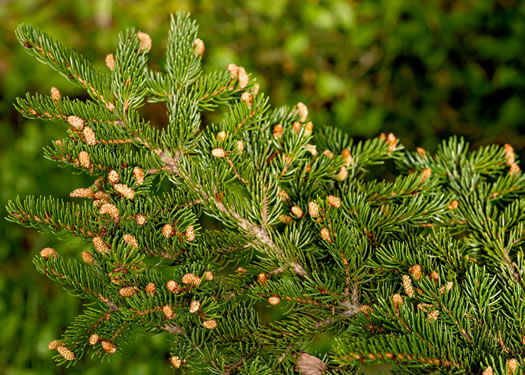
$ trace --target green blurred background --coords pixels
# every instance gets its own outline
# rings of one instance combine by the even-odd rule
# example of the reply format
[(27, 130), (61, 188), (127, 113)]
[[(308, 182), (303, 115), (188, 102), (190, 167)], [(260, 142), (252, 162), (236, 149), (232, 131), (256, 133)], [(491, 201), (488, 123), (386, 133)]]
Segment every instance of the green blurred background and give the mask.
[[(67, 83), (64, 79), (26, 54), (14, 37), (14, 28), (24, 21), (37, 26), (84, 54), (103, 69), (104, 56), (115, 49), (118, 32), (127, 27), (136, 27), (152, 35), (151, 66), (161, 69), (170, 14), (179, 10), (190, 11), (200, 24), (200, 35), (206, 45), (205, 60), (207, 69), (223, 69), (231, 62), (243, 65), (256, 77), (274, 105), (307, 103), (315, 125), (329, 124), (342, 128), (355, 137), (375, 136), (380, 132), (394, 132), (409, 149), (418, 146), (433, 150), (442, 138), (455, 134), (463, 135), (475, 146), (490, 143), (511, 143), (523, 157), (525, 142), (525, 2), (516, 0), (371, 0), (355, 1), (333, 0), (197, 0), (189, 1), (147, 0), (138, 1), (112, 0), (75, 1), (67, 0), (2, 0), (0, 6), (0, 206), (4, 207), (8, 199), (29, 194), (51, 194), (64, 197), (74, 188), (87, 184), (85, 177), (57, 167), (42, 157), (42, 148), (52, 140), (64, 136), (65, 126), (23, 119), (11, 106), (15, 99), (28, 91), (48, 93), (51, 86), (57, 86), (64, 96), (86, 98), (85, 94)], [(109, 363), (101, 364), (96, 360), (85, 360), (73, 369), (55, 368), (46, 344), (57, 337), (80, 310), (80, 301), (67, 295), (59, 286), (50, 283), (36, 272), (31, 263), (32, 256), (45, 246), (55, 246), (63, 252), (77, 257), (84, 244), (74, 241), (63, 242), (0, 219), (0, 374), (96, 374), (100, 373), (145, 374), (169, 373), (166, 339), (159, 336), (139, 340)], [(164, 121), (164, 115), (153, 105), (148, 116), (154, 121)]]

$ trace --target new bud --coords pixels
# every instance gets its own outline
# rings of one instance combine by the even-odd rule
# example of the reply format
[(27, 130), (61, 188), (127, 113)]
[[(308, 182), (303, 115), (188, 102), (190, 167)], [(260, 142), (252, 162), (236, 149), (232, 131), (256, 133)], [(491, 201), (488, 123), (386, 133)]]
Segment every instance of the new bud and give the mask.
[(146, 33), (142, 32), (138, 32), (137, 34), (137, 38), (139, 39), (141, 45), (141, 49), (146, 52), (146, 53), (150, 51), (152, 45), (152, 41), (150, 36)]
[(200, 39), (198, 38), (193, 41), (193, 48), (195, 53), (200, 56), (204, 53), (205, 47), (204, 42)]

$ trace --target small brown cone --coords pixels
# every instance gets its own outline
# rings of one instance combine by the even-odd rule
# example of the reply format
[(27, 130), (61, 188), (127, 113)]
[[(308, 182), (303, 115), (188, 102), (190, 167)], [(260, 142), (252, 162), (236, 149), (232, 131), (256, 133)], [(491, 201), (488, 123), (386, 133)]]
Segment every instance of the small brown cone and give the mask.
[(278, 194), (279, 198), (283, 201), (281, 202), (286, 202), (290, 200), (290, 197), (286, 191), (282, 190), (280, 190)]
[(422, 270), (420, 265), (419, 264), (415, 264), (414, 266), (409, 268), (409, 273), (413, 276), (415, 280), (419, 282), (421, 278), (422, 274)]
[(151, 297), (154, 297), (156, 289), (155, 284), (151, 282), (147, 284), (145, 290), (147, 294)]
[(306, 136), (310, 136), (312, 134), (314, 126), (312, 121), (308, 121), (304, 126), (304, 133)]
[(299, 121), (304, 122), (307, 120), (308, 116), (308, 110), (307, 106), (303, 103), (302, 102), (298, 102), (297, 104), (297, 108), (299, 115)]
[(509, 175), (513, 175), (518, 173), (520, 170), (520, 169), (519, 165), (515, 162), (514, 162), (510, 165), (509, 174)]
[(287, 215), (280, 215), (279, 217), (279, 221), (284, 224), (287, 225), (293, 222), (293, 218)]
[(211, 153), (213, 157), (218, 158), (224, 158), (226, 156), (226, 152), (221, 148), (214, 148), (216, 149), (212, 149)]
[(77, 188), (70, 193), (70, 197), (81, 198), (92, 198), (94, 197), (94, 193), (92, 189), (90, 188)]
[(344, 164), (345, 167), (347, 167), (353, 164), (354, 161), (349, 150), (345, 148), (342, 152), (342, 157)]
[(429, 168), (426, 168), (422, 170), (421, 173), (422, 179), (421, 177), (421, 182), (424, 182), (427, 178), (431, 176), (432, 172), (433, 171)]
[(99, 335), (97, 334), (92, 334), (89, 338), (89, 344), (92, 345), (92, 346), (97, 344), (100, 340), (101, 339)]
[(437, 285), (439, 281), (439, 275), (436, 271), (432, 271), (430, 275), (430, 277), (434, 282)]
[(227, 136), (225, 131), (220, 131), (216, 136), (216, 140), (220, 142), (224, 142), (226, 138), (226, 136)]
[(53, 341), (49, 342), (48, 347), (49, 350), (56, 350), (59, 345), (61, 345), (61, 343), (57, 340), (51, 340)]
[(191, 313), (195, 313), (200, 309), (201, 303), (199, 301), (193, 300), (195, 301), (191, 301), (189, 311)]
[(83, 130), (84, 139), (88, 145), (92, 146), (98, 143), (97, 142), (96, 136), (92, 128), (88, 126), (85, 126)]
[(85, 151), (80, 151), (79, 155), (78, 156), (79, 162), (81, 166), (87, 169), (89, 169), (91, 165), (90, 157), (88, 153)]
[(431, 311), (428, 315), (429, 322), (430, 321), (436, 321), (438, 319), (439, 315), (439, 311), (438, 310), (435, 310)]
[(240, 155), (241, 154), (242, 154), (244, 150), (244, 141), (242, 140), (238, 140), (236, 143), (236, 148)]
[(122, 297), (130, 297), (136, 294), (137, 293), (137, 289), (135, 287), (129, 286), (128, 287), (124, 287), (119, 290), (119, 295)]
[(318, 155), (318, 152), (315, 145), (310, 144), (306, 144), (305, 147), (305, 148), (315, 159)]
[(71, 115), (67, 117), (67, 121), (71, 126), (80, 131), (81, 130), (83, 129), (84, 125), (84, 120), (77, 116)]
[(53, 248), (47, 247), (43, 249), (42, 249), (40, 253), (41, 256), (46, 259), (53, 258), (57, 257), (56, 256), (56, 252)]
[(119, 211), (117, 207), (113, 204), (109, 203), (105, 203), (100, 207), (99, 212), (102, 215), (106, 215), (106, 214), (115, 219), (117, 219), (119, 216)]
[(319, 207), (317, 203), (312, 201), (308, 203), (308, 211), (309, 215), (313, 218), (317, 218), (319, 215)]
[(457, 200), (453, 200), (448, 206), (448, 209), (453, 210), (457, 209), (459, 205), (458, 201)]
[(90, 252), (86, 251), (82, 251), (82, 254), (81, 252), (83, 262), (87, 264), (94, 264), (94, 260)]
[(130, 245), (134, 248), (138, 248), (138, 242), (134, 236), (130, 234), (124, 234), (123, 237), (124, 242), (125, 242)]
[(165, 238), (170, 238), (174, 233), (173, 227), (169, 224), (165, 224), (162, 228), (161, 230), (162, 234)]
[(162, 309), (163, 313), (166, 318), (171, 320), (172, 319), (175, 317), (175, 314), (172, 307), (169, 305), (164, 305)]
[(514, 358), (512, 358), (507, 361), (507, 375), (514, 375), (518, 369), (519, 365), (518, 361)]
[(294, 124), (293, 122), (292, 127), (295, 133), (298, 134), (300, 133), (302, 126), (302, 124), (298, 121), (294, 121)]
[(332, 242), (331, 235), (330, 237), (330, 232), (328, 228), (325, 227), (321, 229), (320, 234), (322, 239), (328, 241), (328, 242)]
[(249, 76), (246, 71), (244, 67), (238, 67), (238, 75), (239, 87), (242, 89), (246, 88), (248, 86), (249, 80)]
[(135, 195), (135, 191), (131, 188), (128, 186), (124, 184), (116, 184), (112, 187), (114, 187), (114, 189), (124, 197), (127, 199), (131, 200), (134, 199)]
[(511, 164), (515, 162), (515, 156), (513, 147), (509, 144), (505, 144), (504, 146), (505, 154), (506, 164), (510, 166)]
[(137, 224), (142, 226), (143, 225), (145, 224), (146, 220), (146, 216), (142, 214), (136, 214), (134, 219)]
[(106, 55), (105, 59), (105, 63), (106, 65), (110, 70), (114, 70), (115, 68), (115, 60), (114, 55), (110, 53), (111, 54)]
[(238, 76), (239, 67), (235, 64), (232, 63), (227, 66), (227, 70), (230, 72), (232, 80)]
[(201, 282), (201, 279), (194, 274), (192, 273), (187, 273), (189, 274), (185, 274), (182, 278), (182, 282), (187, 285), (199, 286)]
[(267, 280), (267, 275), (264, 273), (259, 273), (257, 277), (258, 281), (262, 283), (263, 284), (265, 284), (266, 283), (268, 279)]
[(293, 206), (291, 209), (291, 211), (296, 217), (300, 219), (302, 218), (304, 214), (303, 210), (299, 207), (297, 206)]
[(143, 170), (139, 167), (134, 167), (133, 172), (134, 176), (136, 180), (137, 185), (142, 185), (144, 182), (144, 174)]
[(425, 312), (429, 312), (429, 308), (430, 309), (434, 308), (434, 305), (430, 304), (420, 303), (417, 305), (417, 309), (422, 311)]
[(389, 133), (386, 139), (388, 144), (389, 144), (389, 152), (391, 152), (395, 151), (397, 142), (397, 139), (393, 133)]
[(170, 359), (171, 364), (176, 368), (180, 368), (180, 367), (182, 364), (182, 362), (178, 356), (172, 356)]
[(272, 296), (268, 298), (268, 302), (272, 305), (276, 305), (280, 303), (280, 301), (281, 301), (279, 297), (275, 296)]
[(146, 33), (142, 32), (138, 32), (137, 35), (137, 37), (141, 43), (141, 49), (146, 52), (148, 52), (151, 50), (152, 42), (151, 37)]
[(278, 124), (274, 126), (273, 131), (273, 135), (275, 139), (278, 139), (282, 137), (283, 131), (283, 126), (282, 124)]
[(348, 176), (348, 172), (347, 168), (343, 166), (339, 170), (336, 177), (339, 181), (344, 181)]
[(114, 354), (117, 350), (117, 349), (114, 344), (108, 341), (104, 340), (102, 340), (101, 345), (104, 351), (109, 354)]
[(244, 92), (241, 96), (241, 101), (247, 104), (248, 108), (251, 108), (253, 103), (253, 98), (252, 94), (248, 92)]
[(52, 99), (56, 101), (60, 100), (61, 96), (61, 94), (59, 90), (55, 87), (51, 87), (51, 95)]
[(333, 159), (334, 157), (334, 155), (332, 151), (328, 149), (325, 149), (322, 154), (324, 156), (330, 159)]
[(306, 353), (302, 352), (297, 360), (297, 367), (301, 375), (321, 375), (328, 371), (328, 366), (320, 359), (316, 357)]
[(205, 46), (203, 41), (200, 39), (198, 38), (193, 41), (193, 46), (194, 52), (201, 57), (205, 50)]
[(64, 346), (63, 345), (59, 345), (56, 349), (57, 349), (57, 351), (65, 360), (70, 361), (74, 360), (75, 358), (75, 356), (73, 352)]
[(372, 307), (367, 305), (361, 305), (360, 307), (360, 311), (364, 314), (368, 316), (368, 315), (374, 311)]
[(98, 237), (94, 237), (92, 241), (94, 246), (96, 250), (104, 254), (109, 252), (110, 250), (109, 246), (104, 242), (102, 238), (97, 236)]
[(186, 230), (185, 237), (187, 241), (192, 241), (196, 238), (196, 234), (195, 234), (193, 226), (188, 226), (188, 228)]
[(397, 308), (404, 303), (403, 299), (401, 295), (396, 293), (392, 297), (392, 301), (395, 307)]
[(217, 327), (217, 323), (215, 319), (210, 319), (212, 320), (207, 320), (202, 322), (202, 325), (206, 328), (212, 330), (210, 329), (215, 329)]
[(402, 283), (406, 294), (410, 297), (414, 297), (415, 294), (411, 282), (412, 284), (412, 281), (409, 275), (403, 275), (402, 279), (403, 279)]
[(173, 280), (169, 280), (166, 285), (167, 289), (171, 292), (176, 294), (180, 292), (180, 288), (179, 284), (175, 281)]
[(117, 184), (120, 180), (120, 176), (118, 172), (114, 170), (111, 170), (108, 174), (108, 180), (112, 185)]
[(341, 202), (340, 198), (337, 197), (332, 195), (329, 195), (327, 198), (327, 204), (335, 208), (340, 208), (341, 206)]
[(105, 202), (109, 202), (111, 199), (110, 195), (107, 193), (102, 191), (98, 191), (94, 193), (94, 197), (95, 199), (100, 200)]

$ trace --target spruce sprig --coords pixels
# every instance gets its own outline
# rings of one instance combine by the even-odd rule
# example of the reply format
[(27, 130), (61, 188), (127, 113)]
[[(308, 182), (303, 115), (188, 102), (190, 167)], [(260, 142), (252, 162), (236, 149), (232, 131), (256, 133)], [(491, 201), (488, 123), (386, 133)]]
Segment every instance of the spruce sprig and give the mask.
[[(187, 373), (314, 374), (358, 373), (361, 363), (390, 363), (393, 373), (512, 374), (523, 368), (523, 274), (525, 182), (512, 146), (488, 146), (472, 151), (461, 137), (444, 141), (434, 156), (419, 147), (415, 152), (406, 150), (393, 133), (358, 142), (334, 127), (314, 128), (304, 104), (274, 109), (245, 69), (232, 63), (221, 72), (203, 72), (202, 63), (205, 47), (195, 22), (183, 13), (171, 18), (164, 71), (154, 71), (148, 67), (148, 52), (157, 46), (146, 33), (130, 29), (120, 35), (118, 50), (106, 57), (107, 71), (101, 72), (81, 56), (30, 25), (20, 25), (16, 35), (27, 51), (87, 91), (92, 100), (81, 101), (64, 97), (53, 87), (50, 96), (36, 94), (17, 99), (16, 108), (27, 118), (48, 120), (67, 127), (66, 137), (45, 148), (45, 157), (89, 175), (91, 186), (77, 188), (67, 197), (29, 197), (8, 203), (8, 220), (68, 239), (72, 235), (83, 239), (90, 248), (69, 260), (56, 249), (46, 248), (33, 260), (38, 271), (64, 286), (71, 293), (91, 301), (84, 311), (50, 347), (58, 363), (72, 365), (88, 354), (107, 358), (124, 349), (126, 343), (139, 333), (165, 334), (173, 338), (170, 365)], [(155, 128), (138, 111), (145, 102), (165, 102), (169, 122)], [(389, 163), (389, 179), (375, 178), (376, 166)], [(203, 112), (220, 109), (217, 122), (209, 124)], [(325, 353), (314, 350), (311, 344), (328, 337)], [(213, 226), (203, 220), (205, 215), (217, 220)]]

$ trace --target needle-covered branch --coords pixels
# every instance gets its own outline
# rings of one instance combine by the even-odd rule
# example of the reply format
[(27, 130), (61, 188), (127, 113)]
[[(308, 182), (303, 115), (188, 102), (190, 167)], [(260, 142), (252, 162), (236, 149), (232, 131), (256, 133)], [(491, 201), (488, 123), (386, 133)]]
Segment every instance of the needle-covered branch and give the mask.
[[(60, 364), (72, 365), (88, 354), (107, 358), (125, 349), (125, 344), (141, 332), (170, 335), (173, 343), (166, 364), (189, 374), (358, 374), (362, 363), (388, 363), (394, 373), (515, 374), (523, 372), (525, 262), (522, 254), (525, 241), (525, 179), (511, 145), (492, 145), (473, 150), (459, 137), (444, 141), (435, 154), (422, 149), (407, 151), (393, 133), (365, 140), (350, 139), (343, 131), (311, 122), (305, 104), (274, 109), (245, 68), (231, 63), (218, 72), (204, 72), (205, 42), (198, 38), (198, 27), (186, 14), (172, 16), (164, 72), (148, 67), (148, 52), (162, 44), (143, 31), (128, 30), (120, 35), (118, 49), (104, 58), (108, 70), (100, 73), (90, 62), (31, 26), (21, 26), (16, 33), (25, 49), (87, 91), (92, 100), (82, 101), (65, 97), (53, 86), (50, 96), (34, 94), (17, 99), (16, 107), (24, 117), (65, 125), (65, 136), (44, 149), (44, 157), (90, 176), (92, 182), (69, 193), (69, 197), (29, 197), (8, 202), (8, 220), (67, 238), (75, 235), (86, 243), (76, 254), (62, 254), (61, 248), (45, 248), (33, 259), (38, 271), (92, 303), (68, 328), (61, 338), (48, 344)], [(166, 102), (167, 124), (149, 124), (138, 109), (146, 102)], [(213, 123), (202, 113), (215, 110)]]

